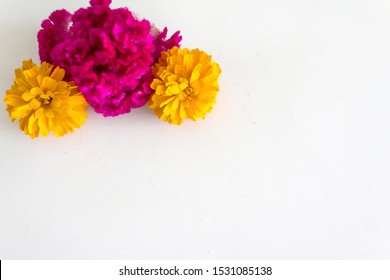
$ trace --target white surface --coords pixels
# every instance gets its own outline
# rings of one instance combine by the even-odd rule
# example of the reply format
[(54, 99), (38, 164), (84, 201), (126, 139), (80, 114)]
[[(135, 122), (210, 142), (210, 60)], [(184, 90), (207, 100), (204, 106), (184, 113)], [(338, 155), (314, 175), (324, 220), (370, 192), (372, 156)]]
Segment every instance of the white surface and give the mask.
[[(1, 105), (0, 124), (1, 183), (0, 192), (0, 259), (81, 259), (236, 259), (355, 259), (390, 258), (390, 112), (390, 1), (319, 0), (275, 1), (178, 1), (114, 1), (113, 7), (127, 6), (160, 26), (167, 25), (171, 31), (182, 29), (183, 46), (207, 50), (222, 67), (221, 90), (214, 111), (203, 121), (175, 127), (160, 121), (146, 108), (135, 110), (129, 115), (107, 120), (91, 111), (86, 125), (74, 133), (59, 139), (52, 137), (32, 141), (18, 129), (18, 124), (9, 122), (4, 103)], [(42, 21), (54, 9), (65, 8), (71, 11), (87, 5), (87, 1), (1, 0), (0, 19), (0, 88), (3, 93), (12, 83), (14, 69), (30, 56), (38, 62), (36, 35)]]

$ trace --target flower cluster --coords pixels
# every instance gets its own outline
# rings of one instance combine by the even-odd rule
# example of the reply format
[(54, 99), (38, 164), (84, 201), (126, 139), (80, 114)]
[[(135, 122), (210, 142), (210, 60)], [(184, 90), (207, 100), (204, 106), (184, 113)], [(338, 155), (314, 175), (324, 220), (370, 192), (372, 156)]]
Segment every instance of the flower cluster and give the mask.
[(146, 104), (155, 111), (158, 117), (172, 124), (181, 124), (182, 120), (203, 118), (213, 107), (218, 89), (218, 78), (221, 71), (217, 63), (211, 61), (211, 57), (202, 51), (179, 48), (182, 38), (178, 31), (168, 38), (168, 28), (160, 30), (145, 19), (140, 19), (126, 8), (110, 9), (111, 0), (90, 0), (90, 7), (81, 8), (73, 13), (63, 10), (54, 11), (42, 24), (42, 28), (38, 33), (39, 55), (42, 63), (39, 67), (30, 61), (24, 61), (22, 68), (16, 70), (16, 78), (13, 86), (7, 91), (4, 99), (11, 119), (20, 121), (21, 129), (33, 138), (48, 135), (50, 131), (59, 137), (81, 126), (85, 120), (87, 103), (97, 112), (108, 118), (128, 113), (134, 108), (142, 107)]
[[(139, 20), (126, 8), (113, 9), (109, 8), (110, 0), (93, 0), (88, 8), (81, 8), (72, 15), (68, 11), (62, 10), (53, 12), (49, 18), (41, 24), (43, 28), (38, 34), (39, 47), (41, 60), (58, 65), (66, 70), (69, 76), (79, 87), (88, 102), (97, 112), (107, 116), (115, 116), (130, 112), (132, 108), (136, 108), (145, 105), (151, 93), (150, 84), (152, 78), (150, 74), (150, 68), (154, 61), (154, 56), (159, 56), (158, 50), (165, 48), (164, 40), (159, 34), (156, 39), (159, 48), (155, 48), (154, 39), (151, 33), (151, 24), (146, 20)], [(179, 41), (177, 34), (173, 40), (168, 40), (169, 45), (178, 45)]]

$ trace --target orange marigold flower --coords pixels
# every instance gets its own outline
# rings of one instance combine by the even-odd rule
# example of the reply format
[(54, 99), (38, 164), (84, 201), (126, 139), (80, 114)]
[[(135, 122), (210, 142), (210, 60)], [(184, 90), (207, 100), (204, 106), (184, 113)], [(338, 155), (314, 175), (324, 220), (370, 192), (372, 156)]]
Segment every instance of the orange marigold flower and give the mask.
[(155, 91), (148, 103), (148, 106), (155, 111), (156, 115), (161, 119), (170, 123), (180, 125), (183, 119), (191, 119), (195, 121), (200, 118), (205, 118), (206, 113), (210, 112), (216, 102), (216, 96), (219, 90), (218, 79), (221, 72), (219, 65), (211, 60), (211, 56), (204, 52), (198, 49), (190, 50), (186, 48), (182, 49), (175, 47), (161, 54), (160, 61), (153, 66), (154, 79), (150, 87)]
[(31, 59), (27, 61), (23, 61), (22, 67), (15, 70), (16, 77), (11, 89), (7, 90), (4, 100), (7, 105), (7, 110), (12, 121), (19, 120), (21, 130), (32, 138), (40, 136), (46, 136), (52, 131), (57, 138), (70, 132), (84, 124), (87, 115), (86, 111), (87, 103), (83, 96), (73, 82), (62, 81), (65, 75), (65, 70), (43, 62), (41, 66), (35, 65)]

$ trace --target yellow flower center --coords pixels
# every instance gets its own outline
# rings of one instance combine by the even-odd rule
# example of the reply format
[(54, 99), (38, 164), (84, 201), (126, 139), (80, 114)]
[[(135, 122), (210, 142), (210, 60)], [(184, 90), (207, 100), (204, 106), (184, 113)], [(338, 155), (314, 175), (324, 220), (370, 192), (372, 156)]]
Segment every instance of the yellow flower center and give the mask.
[(190, 101), (192, 101), (192, 98), (194, 94), (194, 89), (190, 86), (192, 85), (187, 85), (187, 87), (180, 93), (179, 97), (180, 101), (183, 101), (187, 99)]
[(46, 94), (42, 94), (37, 98), (40, 103), (41, 101), (41, 104), (45, 106), (46, 105), (50, 105), (53, 98), (49, 95), (53, 95), (52, 94), (51, 92), (47, 92)]

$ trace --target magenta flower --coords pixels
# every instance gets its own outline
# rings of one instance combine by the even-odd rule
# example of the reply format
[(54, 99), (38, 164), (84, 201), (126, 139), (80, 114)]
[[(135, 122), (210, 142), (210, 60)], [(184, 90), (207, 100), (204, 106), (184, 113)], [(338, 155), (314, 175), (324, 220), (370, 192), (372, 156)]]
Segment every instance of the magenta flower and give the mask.
[(47, 20), (43, 21), (42, 28), (38, 34), (40, 60), (48, 62), (65, 69), (69, 78), (76, 83), (88, 102), (97, 112), (107, 116), (115, 116), (130, 112), (132, 108), (136, 108), (145, 105), (151, 94), (150, 84), (152, 80), (151, 66), (164, 50), (179, 44), (181, 38), (177, 32), (170, 39), (166, 40), (166, 28), (154, 38), (151, 33), (151, 26), (148, 20), (137, 20), (127, 8), (111, 9), (109, 6), (112, 0), (90, 0), (91, 7), (78, 9), (73, 15), (64, 10), (53, 12)]
[(160, 57), (161, 53), (166, 51), (176, 46), (179, 47), (181, 42), (182, 38), (179, 31), (178, 31), (172, 35), (170, 39), (166, 39), (168, 29), (165, 27), (163, 31), (158, 32), (156, 37), (155, 38), (154, 42), (155, 46), (155, 51), (153, 57), (156, 63)]
[(57, 10), (50, 15), (49, 19), (44, 20), (41, 25), (43, 29), (38, 33), (38, 40), (40, 43), (39, 48), (39, 52), (40, 58), (42, 62), (51, 62), (50, 56), (51, 50), (58, 44), (66, 39), (68, 31), (69, 24), (71, 20), (71, 15), (68, 11), (64, 10)]

